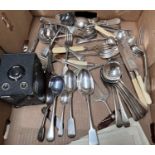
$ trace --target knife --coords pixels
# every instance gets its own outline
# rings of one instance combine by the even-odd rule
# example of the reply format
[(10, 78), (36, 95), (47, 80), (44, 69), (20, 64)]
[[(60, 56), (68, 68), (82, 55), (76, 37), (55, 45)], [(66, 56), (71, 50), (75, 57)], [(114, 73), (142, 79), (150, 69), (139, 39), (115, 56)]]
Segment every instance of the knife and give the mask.
[(130, 48), (126, 39), (124, 39), (120, 41), (118, 45), (120, 52), (122, 58), (127, 70), (128, 70), (130, 76), (134, 87), (137, 94), (139, 98), (143, 105), (143, 106), (147, 107), (147, 104), (151, 104), (152, 102), (150, 97), (148, 93), (146, 92), (144, 84), (142, 80), (142, 78), (138, 72), (138, 68), (136, 62), (135, 64), (135, 59), (130, 50)]
[(112, 33), (106, 30), (102, 27), (97, 25), (95, 25), (95, 29), (100, 33), (108, 37), (112, 37), (115, 38), (115, 35)]

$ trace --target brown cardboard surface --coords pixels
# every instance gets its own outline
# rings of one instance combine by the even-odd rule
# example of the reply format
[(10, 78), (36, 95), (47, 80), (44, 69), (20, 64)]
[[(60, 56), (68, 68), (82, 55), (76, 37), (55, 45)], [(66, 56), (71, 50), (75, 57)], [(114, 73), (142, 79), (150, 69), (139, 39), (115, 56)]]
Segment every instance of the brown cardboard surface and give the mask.
[(127, 22), (121, 22), (121, 28), (129, 30), (132, 30), (130, 31), (136, 38), (138, 36), (137, 23), (135, 22), (131, 22), (125, 21)]
[(28, 36), (32, 20), (32, 16), (29, 11), (7, 11), (3, 10), (5, 11), (0, 11), (0, 18), (4, 12), (13, 27), (12, 31), (9, 30), (6, 26), (2, 20), (0, 20), (0, 46), (2, 46), (4, 50), (9, 52), (12, 53), (17, 52), (21, 52), (24, 42), (24, 41), (28, 39)]
[(151, 106), (151, 113), (153, 122), (155, 122), (155, 63), (150, 67), (149, 72), (150, 70), (150, 76), (151, 90), (151, 95), (153, 102), (153, 104)]
[(154, 104), (155, 102), (155, 94), (154, 96), (155, 92), (155, 62), (150, 68), (149, 70), (150, 76), (151, 90), (152, 92), (151, 93), (153, 101)]
[(115, 17), (121, 18), (124, 22), (124, 20), (127, 21), (137, 21), (139, 17), (142, 12), (143, 11), (137, 10), (131, 10), (133, 11), (129, 10), (106, 10), (102, 11), (104, 10), (99, 10), (98, 12), (97, 10), (98, 17), (102, 19), (108, 19), (117, 18)]
[(149, 66), (151, 66), (155, 61), (155, 47), (154, 49), (155, 37), (155, 11), (151, 11), (152, 10), (148, 11), (143, 11), (143, 13), (142, 13), (140, 18), (138, 22), (138, 27), (139, 31), (142, 30), (143, 35), (142, 40), (145, 48), (147, 52), (148, 62)]
[(3, 144), (4, 140), (3, 138), (5, 130), (5, 127), (7, 119), (9, 119), (11, 112), (11, 106), (1, 101), (0, 102), (0, 145)]
[(137, 26), (138, 24), (139, 33), (142, 32), (142, 41), (144, 45), (144, 47), (147, 53), (148, 62), (149, 68), (150, 79), (150, 83), (151, 89), (150, 87), (151, 92), (151, 96), (153, 103), (150, 107), (151, 117), (153, 122), (155, 122), (155, 71), (155, 48), (154, 50), (155, 36), (154, 34), (155, 30), (155, 12), (154, 10), (150, 10), (148, 11), (143, 11), (139, 20), (138, 21)]

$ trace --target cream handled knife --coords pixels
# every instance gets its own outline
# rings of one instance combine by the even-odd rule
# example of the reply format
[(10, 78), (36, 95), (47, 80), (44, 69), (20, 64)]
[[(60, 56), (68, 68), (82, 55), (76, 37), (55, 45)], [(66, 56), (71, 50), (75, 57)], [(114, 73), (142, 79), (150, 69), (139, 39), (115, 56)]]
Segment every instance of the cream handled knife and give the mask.
[(106, 30), (102, 27), (101, 26), (95, 25), (95, 29), (102, 34), (108, 37), (114, 37), (115, 39), (115, 35), (112, 33)]
[(141, 76), (140, 75), (137, 71), (136, 69), (135, 71), (136, 77), (139, 84), (143, 93), (145, 98), (147, 102), (147, 104), (151, 104), (152, 102), (151, 98), (147, 91), (146, 90), (144, 83)]
[(131, 51), (130, 52), (130, 48), (126, 39), (124, 39), (119, 43), (118, 47), (119, 46), (120, 53), (122, 57), (124, 63), (129, 73), (136, 92), (140, 100), (143, 104), (144, 105), (147, 107), (147, 105), (152, 103), (150, 96), (147, 92), (146, 92), (144, 84), (140, 75), (138, 72), (138, 68), (134, 58)]

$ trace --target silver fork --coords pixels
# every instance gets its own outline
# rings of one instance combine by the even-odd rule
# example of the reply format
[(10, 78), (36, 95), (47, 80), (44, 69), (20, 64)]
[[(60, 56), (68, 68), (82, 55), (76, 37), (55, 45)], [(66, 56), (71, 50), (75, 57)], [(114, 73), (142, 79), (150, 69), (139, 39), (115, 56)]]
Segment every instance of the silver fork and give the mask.
[(102, 95), (102, 96), (96, 99), (95, 98), (95, 102), (100, 102), (104, 103), (107, 109), (107, 110), (109, 113), (111, 117), (112, 118), (113, 118), (114, 120), (115, 116), (112, 111), (110, 107), (107, 102), (107, 100), (110, 94), (109, 90), (107, 88), (107, 93), (103, 92), (103, 91), (95, 80), (94, 80), (96, 88), (97, 91), (98, 89), (97, 93), (101, 95)]
[(68, 52), (69, 52), (75, 57), (79, 60), (82, 61), (84, 60), (84, 56), (83, 55), (76, 52), (77, 51), (72, 51), (69, 47), (73, 45), (73, 37), (72, 32), (71, 34), (69, 30), (66, 31), (65, 44), (68, 48)]
[(65, 44), (68, 48), (69, 47), (73, 45), (73, 37), (72, 33), (69, 33), (71, 32), (67, 29), (66, 28), (65, 40)]
[[(67, 62), (69, 50), (69, 47), (72, 46), (72, 42), (73, 44), (72, 39), (72, 38), (69, 34), (69, 32), (67, 28), (65, 32), (66, 33), (65, 36), (65, 43), (66, 53), (65, 62)], [(63, 70), (63, 76), (65, 74), (68, 69), (67, 63), (65, 63)]]

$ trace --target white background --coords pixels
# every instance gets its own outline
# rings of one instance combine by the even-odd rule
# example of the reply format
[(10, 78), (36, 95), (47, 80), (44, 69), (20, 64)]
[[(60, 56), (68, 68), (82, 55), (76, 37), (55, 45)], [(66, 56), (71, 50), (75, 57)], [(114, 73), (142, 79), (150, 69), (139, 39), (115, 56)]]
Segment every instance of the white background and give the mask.
[(73, 10), (88, 9), (86, 10), (91, 9), (96, 10), (94, 9), (103, 10), (103, 9), (110, 10), (118, 10), (116, 9), (122, 10), (127, 9), (132, 10), (145, 9), (155, 9), (155, 0), (93, 0), (95, 1), (91, 0), (0, 0), (0, 9), (16, 9), (20, 10), (23, 9), (27, 9), (32, 10), (30, 9), (36, 10), (40, 9), (41, 10), (49, 10), (47, 9), (54, 10), (52, 9), (57, 10), (61, 9), (66, 10), (71, 9)]

